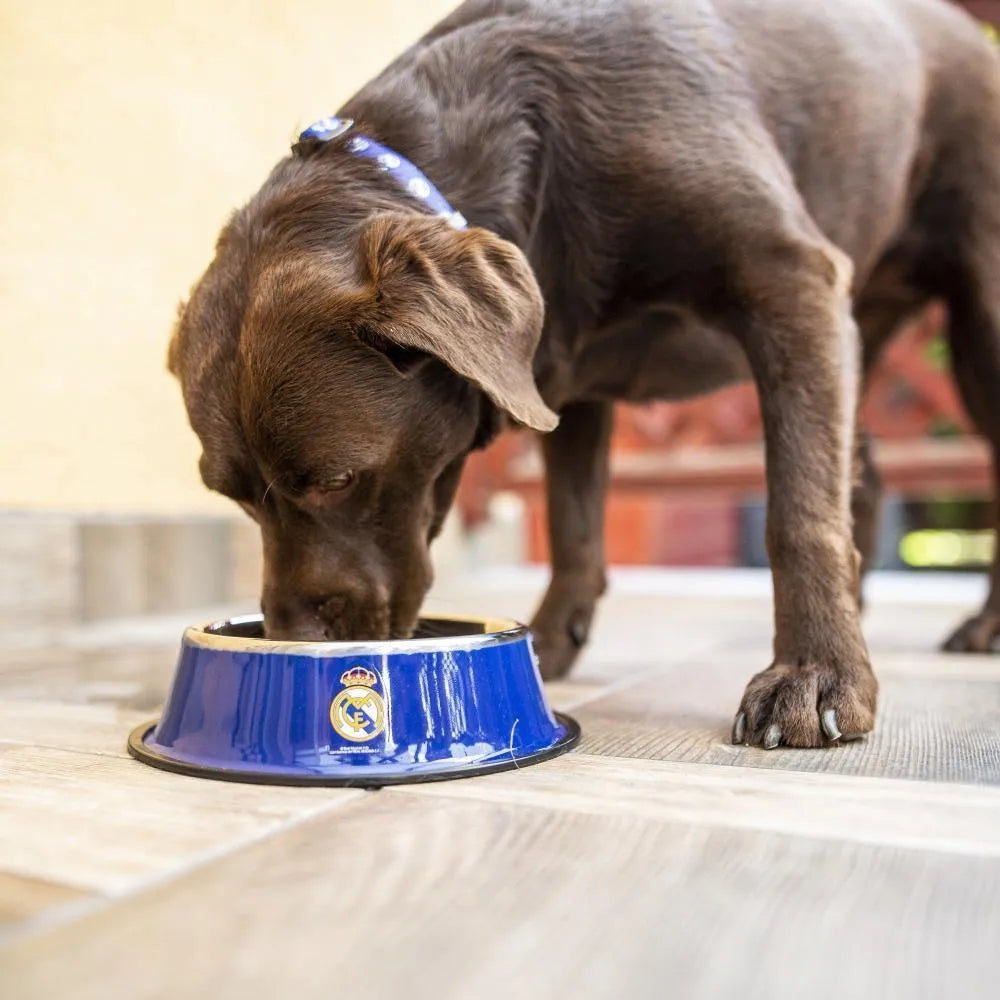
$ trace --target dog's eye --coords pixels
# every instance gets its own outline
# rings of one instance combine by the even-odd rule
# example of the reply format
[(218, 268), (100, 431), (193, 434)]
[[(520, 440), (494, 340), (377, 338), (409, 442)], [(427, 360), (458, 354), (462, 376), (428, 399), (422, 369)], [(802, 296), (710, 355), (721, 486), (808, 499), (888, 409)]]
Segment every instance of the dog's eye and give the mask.
[(356, 481), (355, 473), (351, 469), (337, 474), (311, 477), (309, 481), (301, 481), (300, 484), (290, 490), (291, 496), (308, 509), (318, 511), (329, 507), (338, 502)]
[(299, 489), (298, 494), (306, 503), (315, 506), (322, 506), (326, 500), (332, 499), (331, 495), (343, 493), (355, 483), (355, 473), (351, 470), (347, 470), (341, 473), (314, 480), (310, 485), (306, 485)]
[(340, 491), (345, 489), (353, 484), (355, 476), (353, 470), (348, 470), (340, 474), (325, 479), (319, 486), (319, 490)]

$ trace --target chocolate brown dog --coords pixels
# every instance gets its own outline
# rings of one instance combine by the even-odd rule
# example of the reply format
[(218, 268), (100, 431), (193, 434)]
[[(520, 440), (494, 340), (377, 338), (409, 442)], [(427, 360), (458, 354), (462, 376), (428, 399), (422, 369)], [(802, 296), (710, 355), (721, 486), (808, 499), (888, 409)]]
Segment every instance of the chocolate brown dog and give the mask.
[[(200, 470), (207, 485), (238, 500), (262, 527), (266, 566), (262, 603), (269, 636), (305, 639), (407, 636), (432, 576), (427, 549), (450, 505), (464, 460), (508, 422), (544, 431), (553, 560), (552, 582), (533, 622), (545, 677), (563, 675), (584, 643), (604, 580), (601, 532), (613, 401), (683, 398), (752, 377), (759, 388), (765, 424), (769, 504), (767, 533), (776, 604), (774, 663), (749, 681), (732, 737), (758, 746), (818, 746), (871, 731), (878, 689), (858, 622), (859, 577), (873, 538), (877, 482), (855, 421), (864, 376), (898, 326), (934, 296), (948, 302), (955, 375), (973, 419), (1000, 452), (1000, 62), (973, 21), (941, 0), (681, 0), (473, 0), (460, 7), (344, 106), (357, 134), (372, 137), (416, 163), (473, 227), (457, 231), (368, 159), (352, 155), (349, 135), (298, 147), (224, 228), (214, 260), (183, 311), (169, 357), (204, 449)], [(995, 565), (988, 604), (947, 643), (954, 650), (987, 651), (1000, 630), (1000, 572)]]

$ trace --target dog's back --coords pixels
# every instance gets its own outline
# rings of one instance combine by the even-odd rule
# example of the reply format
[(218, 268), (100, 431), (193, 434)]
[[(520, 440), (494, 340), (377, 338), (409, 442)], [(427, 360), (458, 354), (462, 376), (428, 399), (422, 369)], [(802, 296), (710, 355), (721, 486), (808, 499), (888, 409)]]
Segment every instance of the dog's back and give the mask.
[[(835, 5), (791, 0), (689, 0), (683, 3), (604, 0), (473, 0), (457, 9), (357, 95), (348, 107), (391, 119), (404, 92), (415, 114), (425, 100), (461, 123), (468, 156), (506, 156), (495, 135), (508, 139), (529, 87), (562, 156), (574, 159), (561, 187), (576, 194), (583, 187), (601, 187), (624, 174), (681, 171), (691, 150), (724, 161), (758, 154), (771, 141), (791, 173), (807, 209), (827, 237), (851, 256), (861, 277), (873, 268), (943, 155), (978, 131), (992, 137), (1000, 112), (1000, 65), (993, 47), (969, 16), (943, 0), (841, 0)], [(477, 201), (464, 176), (453, 185), (458, 200)], [(764, 144), (753, 130), (767, 132)], [(442, 165), (446, 183), (451, 164)]]

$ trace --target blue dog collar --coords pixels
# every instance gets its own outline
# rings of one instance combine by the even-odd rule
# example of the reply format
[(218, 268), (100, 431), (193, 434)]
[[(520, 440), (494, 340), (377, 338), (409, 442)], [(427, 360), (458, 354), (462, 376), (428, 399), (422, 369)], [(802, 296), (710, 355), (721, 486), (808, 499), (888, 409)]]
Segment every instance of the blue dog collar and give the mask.
[[(426, 204), (440, 217), (446, 219), (451, 226), (457, 229), (467, 229), (467, 222), (460, 212), (455, 211), (439, 191), (415, 165), (404, 157), (375, 141), (360, 134), (354, 134), (346, 141), (345, 148), (355, 156), (375, 160), (381, 170), (388, 174), (411, 195)], [(353, 126), (353, 120), (330, 116), (319, 120), (302, 132), (299, 137), (299, 143), (324, 143), (346, 134)]]

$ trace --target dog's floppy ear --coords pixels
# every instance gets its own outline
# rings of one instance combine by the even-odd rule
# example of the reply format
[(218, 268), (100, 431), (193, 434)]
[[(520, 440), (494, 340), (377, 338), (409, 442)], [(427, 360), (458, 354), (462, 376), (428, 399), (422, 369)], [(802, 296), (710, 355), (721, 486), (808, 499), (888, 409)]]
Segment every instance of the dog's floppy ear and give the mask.
[(181, 348), (180, 341), (181, 334), (180, 329), (183, 321), (187, 303), (182, 300), (177, 306), (176, 318), (168, 346), (167, 361), (167, 369), (173, 376), (180, 376), (180, 352)]
[(457, 231), (440, 218), (391, 212), (371, 220), (362, 237), (363, 266), (372, 292), (366, 320), (389, 342), (428, 353), (482, 389), (496, 405), (523, 425), (548, 432), (558, 424), (558, 417), (541, 399), (533, 378), (532, 363), (541, 333), (543, 314), (542, 296), (526, 259), (514, 245), (481, 228)]

